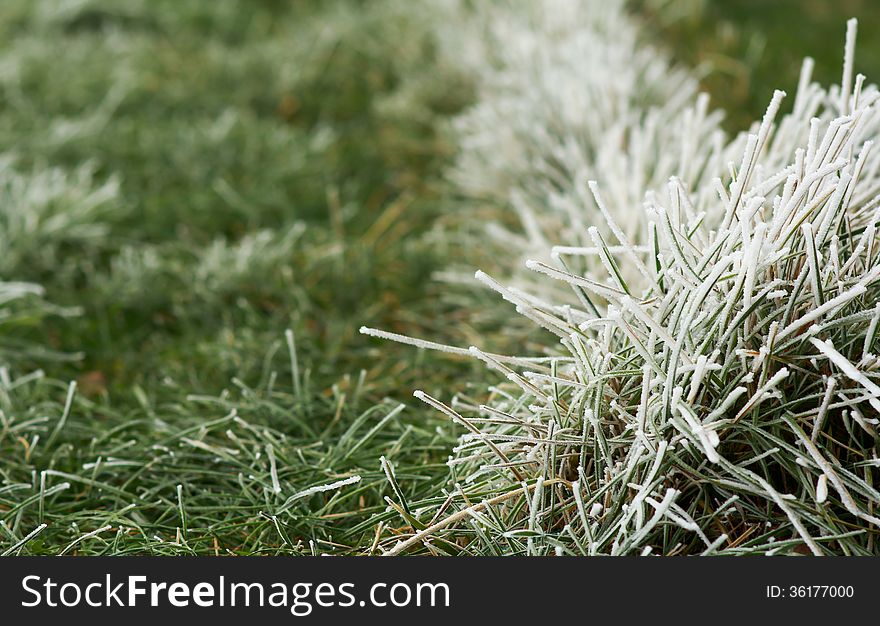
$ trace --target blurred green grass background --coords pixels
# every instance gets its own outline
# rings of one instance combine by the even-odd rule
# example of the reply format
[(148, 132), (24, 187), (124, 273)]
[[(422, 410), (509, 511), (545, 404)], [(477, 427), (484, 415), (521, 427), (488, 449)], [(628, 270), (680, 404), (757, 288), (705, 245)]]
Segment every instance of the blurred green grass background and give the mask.
[[(399, 3), (302, 0), (85, 0), (80, 2), (7, 0), (0, 5), (0, 179), (3, 243), (0, 279), (39, 282), (52, 305), (80, 308), (77, 316), (52, 312), (19, 320), (13, 333), (50, 351), (12, 351), (0, 399), (0, 549), (26, 553), (299, 553), (360, 550), (371, 542), (368, 516), (384, 509), (385, 480), (377, 461), (382, 453), (397, 463), (403, 489), (411, 493), (442, 480), (454, 430), (407, 398), (416, 386), (441, 396), (469, 381), (489, 380), (477, 365), (359, 336), (361, 323), (442, 341), (503, 347), (512, 337), (491, 320), (470, 319), (431, 277), (449, 266), (450, 251), (428, 235), (440, 219), (463, 208), (443, 177), (455, 149), (447, 132), (448, 121), (471, 100), (471, 84), (437, 55), (429, 24)], [(633, 4), (655, 38), (683, 64), (698, 67), (714, 104), (729, 110), (728, 129), (739, 130), (761, 114), (774, 88), (794, 88), (802, 56), (813, 55), (821, 81), (838, 80), (846, 17), (861, 17), (857, 66), (871, 81), (880, 75), (880, 4), (867, 1), (676, 0)], [(356, 488), (286, 502), (288, 496), (356, 473), (363, 478)], [(39, 367), (47, 373), (42, 380), (15, 382), (15, 377)], [(43, 522), (49, 525), (38, 537), (16, 548), (25, 535)], [(292, 360), (283, 334), (293, 329), (297, 356)], [(78, 384), (68, 411), (64, 407), (69, 380)]]
[(678, 61), (697, 70), (702, 77), (703, 88), (710, 93), (714, 106), (727, 110), (727, 128), (733, 132), (746, 129), (752, 121), (761, 117), (775, 89), (785, 89), (793, 96), (802, 60), (809, 55), (816, 61), (813, 78), (823, 84), (839, 83), (841, 78), (846, 20), (852, 17), (860, 19), (855, 70), (866, 75), (868, 82), (875, 82), (880, 74), (880, 3), (872, 0), (674, 0), (633, 6), (644, 11), (659, 44), (671, 50)]

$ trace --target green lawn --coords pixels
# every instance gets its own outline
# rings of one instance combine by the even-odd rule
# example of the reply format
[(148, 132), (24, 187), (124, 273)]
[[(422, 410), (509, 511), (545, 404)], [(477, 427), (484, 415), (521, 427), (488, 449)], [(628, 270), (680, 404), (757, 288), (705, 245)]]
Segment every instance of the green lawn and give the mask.
[[(0, 74), (0, 140), (5, 149), (3, 210), (9, 213), (1, 276), (40, 283), (54, 309), (38, 314), (32, 302), (10, 323), (10, 375), (2, 395), (3, 426), (0, 432), (0, 546), (11, 547), (42, 522), (49, 526), (24, 549), (28, 553), (54, 553), (96, 528), (114, 527), (69, 549), (76, 553), (303, 552), (332, 549), (328, 541), (359, 545), (363, 539), (343, 532), (380, 505), (385, 482), (378, 460), (381, 454), (418, 466), (422, 479), (452, 443), (451, 433), (438, 433), (426, 410), (394, 410), (423, 373), (431, 370), (438, 386), (456, 375), (456, 365), (392, 345), (379, 350), (356, 332), (360, 324), (417, 326), (410, 316), (441, 310), (430, 300), (429, 277), (444, 261), (420, 236), (445, 209), (438, 181), (451, 147), (437, 126), (468, 101), (465, 80), (436, 65), (425, 25), (377, 2), (167, 2), (89, 2), (65, 14), (26, 1), (6, 3), (0, 9), (4, 61)], [(356, 474), (364, 479), (336, 496), (288, 497)], [(288, 328), (296, 339), (296, 375), (284, 335)], [(63, 408), (69, 380), (78, 383), (69, 412)], [(40, 367), (45, 378), (18, 383), (18, 377)]]
[[(440, 222), (464, 208), (443, 177), (454, 151), (446, 125), (470, 101), (469, 81), (436, 58), (429, 21), (397, 2), (245, 0), (96, 0), (74, 3), (7, 0), (0, 5), (0, 280), (37, 282), (45, 291), (12, 303), (0, 321), (4, 367), (0, 374), (0, 551), (25, 554), (248, 554), (368, 551), (390, 487), (378, 457), (391, 459), (404, 496), (435, 492), (447, 475), (445, 462), (458, 431), (409, 397), (416, 386), (439, 395), (490, 380), (479, 365), (368, 339), (356, 331), (363, 324), (465, 345), (490, 332), (496, 347), (513, 340), (493, 319), (470, 319), (457, 303), (484, 297), (463, 287), (444, 297), (431, 276), (449, 267), (450, 251), (430, 235)], [(705, 65), (713, 101), (732, 110), (731, 129), (760, 114), (773, 88), (794, 85), (801, 55), (816, 56), (819, 79), (833, 80), (839, 67), (846, 13), (864, 16), (857, 69), (877, 77), (880, 7), (864, 0), (838, 3), (737, 1), (694, 4), (692, 17), (652, 21), (658, 39), (673, 47), (682, 64)], [(327, 492), (313, 489), (356, 476), (361, 480)], [(381, 518), (398, 524), (396, 512)]]

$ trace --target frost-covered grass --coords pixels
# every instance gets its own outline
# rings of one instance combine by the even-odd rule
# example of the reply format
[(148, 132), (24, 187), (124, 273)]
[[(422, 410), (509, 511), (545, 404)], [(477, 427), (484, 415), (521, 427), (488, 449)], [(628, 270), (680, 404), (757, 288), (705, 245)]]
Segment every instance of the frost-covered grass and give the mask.
[[(776, 91), (762, 120), (728, 145), (703, 141), (700, 117), (686, 111), (677, 131), (647, 142), (641, 140), (650, 113), (622, 120), (621, 141), (596, 147), (577, 119), (564, 116), (571, 93), (529, 101), (528, 81), (543, 75), (543, 55), (526, 55), (500, 65), (501, 73), (526, 79), (507, 78), (467, 115), (502, 118), (482, 105), (519, 101), (537, 117), (557, 122), (554, 135), (523, 125), (532, 158), (520, 161), (520, 150), (488, 149), (495, 158), (468, 166), (466, 183), (511, 174), (501, 191), (536, 199), (535, 182), (545, 188), (542, 206), (520, 215), (523, 232), (560, 237), (551, 261), (528, 260), (533, 278), (519, 276), (511, 288), (478, 271), (476, 277), (548, 336), (541, 352), (511, 356), (418, 342), (367, 329), (362, 332), (474, 357), (500, 378), (482, 403), (460, 395), (448, 403), (420, 390), (414, 395), (465, 429), (448, 462), (452, 473), (448, 489), (429, 498), (394, 506), (412, 528), (388, 533), (379, 545), (393, 555), (415, 551), (437, 554), (876, 554), (878, 529), (876, 476), (880, 406), (880, 360), (876, 355), (880, 316), (879, 159), (872, 148), (880, 126), (877, 89), (854, 71), (855, 21), (848, 23), (842, 82), (826, 90), (811, 81), (812, 59), (804, 63), (789, 115), (779, 116), (785, 92)], [(571, 2), (572, 16), (556, 25), (551, 14), (538, 16), (522, 34), (542, 33), (547, 58), (572, 49), (564, 30), (580, 33), (605, 26), (572, 25), (582, 3)], [(616, 73), (591, 73), (578, 84), (587, 91), (614, 93)], [(657, 157), (665, 153), (680, 155), (667, 184), (651, 179)], [(487, 142), (465, 116), (463, 153), (479, 154)], [(601, 151), (629, 162), (625, 170), (608, 172)], [(597, 258), (582, 271), (571, 271), (567, 257)], [(574, 294), (565, 299), (543, 286), (552, 281), (569, 288)], [(583, 155), (583, 166), (564, 177), (570, 154)], [(617, 192), (626, 185), (636, 185), (640, 199)], [(515, 260), (525, 246), (512, 242), (507, 258)], [(606, 2), (609, 20), (627, 20)], [(571, 234), (590, 238), (589, 246), (565, 239)], [(570, 134), (576, 150), (560, 152)], [(567, 218), (571, 231), (555, 226)], [(555, 158), (555, 170), (540, 166)]]
[[(585, 392), (568, 381), (578, 366), (562, 344), (489, 294), (445, 280), (471, 264), (547, 288), (546, 297), (566, 299), (566, 283), (519, 270), (521, 216), (533, 211), (544, 223), (536, 245), (559, 243), (551, 223), (570, 228), (570, 207), (541, 203), (551, 160), (534, 169), (532, 149), (545, 144), (527, 138), (515, 177), (500, 169), (484, 180), (487, 190), (467, 189), (461, 137), (491, 120), (485, 98), (507, 108), (506, 91), (529, 83), (510, 70), (500, 84), (472, 53), (538, 18), (509, 2), (472, 3), (500, 18), (491, 37), (474, 38), (473, 22), (444, 22), (404, 1), (154, 0), (6, 0), (0, 8), (0, 554), (241, 554), (378, 553), (435, 524), (427, 550), (446, 553), (542, 552), (555, 548), (554, 505), (571, 508), (570, 475), (548, 472), (535, 500), (535, 460), (556, 446), (541, 445), (526, 464), (511, 448), (571, 433), (530, 427), (523, 441), (493, 441), (527, 482), (525, 498), (513, 469), (478, 476), (462, 502), (454, 485), (480, 464), (478, 436), (459, 441), (471, 429), (519, 428), (505, 417), (472, 419), (471, 405), (509, 406), (515, 419), (532, 414), (507, 382), (485, 393), (499, 378), (478, 359), (453, 359), (357, 335), (360, 324), (457, 345), (536, 355), (529, 384), (554, 386), (561, 402)], [(678, 18), (663, 24), (673, 39), (609, 12), (604, 65), (534, 55), (557, 69), (542, 79), (540, 97), (559, 103), (552, 85), (570, 71), (615, 69), (621, 91), (600, 119), (569, 110), (563, 125), (586, 122), (583, 142), (557, 142), (572, 181), (556, 191), (594, 202), (586, 180), (596, 179), (614, 215), (647, 184), (664, 183), (682, 153), (658, 163), (657, 171), (638, 183), (618, 176), (633, 166), (617, 150), (583, 151), (621, 136), (615, 110), (646, 126), (645, 142), (675, 140), (695, 99), (696, 73), (670, 68), (661, 49), (678, 44), (684, 56), (702, 31), (699, 51), (723, 40)], [(705, 473), (672, 484), (680, 492), (654, 530), (692, 550), (705, 550), (700, 534), (674, 526), (668, 512), (679, 506), (705, 527), (708, 513), (689, 508), (694, 489), (724, 489), (702, 464), (700, 442), (675, 433), (657, 473), (676, 465)], [(773, 535), (784, 552), (804, 543), (774, 507), (752, 493), (732, 504), (775, 526), (704, 531), (711, 542), (726, 531), (740, 552), (765, 552)], [(821, 536), (859, 526), (830, 476), (825, 478), (827, 521), (794, 509), (823, 549), (864, 550), (865, 534), (832, 541)], [(866, 261), (833, 264), (823, 248), (819, 286), (826, 301), (852, 288)], [(631, 412), (641, 372), (611, 360), (619, 409)], [(848, 338), (817, 334), (860, 370), (867, 327)], [(819, 491), (819, 469), (801, 447), (805, 466), (788, 464), (779, 479)], [(849, 464), (860, 452), (838, 447), (840, 423), (827, 418), (815, 445)], [(724, 448), (743, 436), (749, 416), (719, 432), (718, 454), (740, 463), (745, 452)], [(835, 394), (859, 385), (811, 344), (797, 347), (835, 371)], [(720, 396), (717, 368), (707, 360), (694, 403)], [(864, 467), (854, 476), (838, 473), (859, 511), (864, 509)], [(511, 117), (515, 133), (559, 129), (546, 115), (529, 122)], [(536, 49), (490, 47), (494, 64), (510, 62)], [(619, 429), (606, 440), (608, 454), (620, 455), (635, 431)], [(473, 167), (495, 166), (496, 146), (477, 144)], [(638, 265), (614, 252), (633, 289), (643, 289)], [(603, 271), (601, 260), (582, 255), (568, 260), (571, 271)], [(627, 64), (622, 44), (659, 49), (639, 55), (646, 69)], [(510, 211), (505, 185), (527, 183), (520, 209)], [(602, 105), (602, 92), (579, 84), (575, 102)], [(594, 206), (592, 214), (612, 250), (623, 249)], [(457, 391), (454, 421), (432, 400)], [(685, 290), (693, 286), (669, 267), (663, 288)], [(806, 280), (794, 316), (809, 310), (814, 282)], [(607, 351), (632, 351), (619, 332), (610, 334)], [(569, 32), (573, 52), (597, 35)], [(581, 497), (588, 520), (603, 514), (584, 492)], [(839, 61), (839, 47), (829, 45), (817, 64)], [(759, 351), (765, 327), (755, 320), (750, 337)], [(452, 474), (445, 461), (455, 445), (463, 446)], [(503, 224), (481, 240), (487, 215)], [(672, 16), (677, 1), (646, 4)], [(649, 330), (620, 305), (636, 334)], [(432, 11), (457, 11), (456, 3), (431, 2)], [(702, 124), (712, 133), (718, 123), (708, 107)], [(631, 483), (643, 478), (644, 458), (637, 458)], [(838, 236), (838, 258), (852, 250), (848, 239)], [(634, 219), (626, 233), (641, 238), (644, 224)], [(781, 405), (771, 388), (761, 410)], [(815, 373), (802, 384), (812, 394), (820, 385)], [(777, 437), (787, 426), (773, 421), (766, 432)], [(747, 366), (718, 360), (728, 374)], [(656, 107), (653, 121), (640, 119), (646, 105)], [(643, 80), (652, 85), (650, 97), (634, 88)], [(682, 176), (705, 190), (705, 176)], [(711, 84), (715, 105), (728, 96)], [(429, 404), (408, 399), (415, 387)], [(581, 550), (563, 536), (562, 549)], [(550, 424), (539, 401), (534, 413)], [(762, 256), (763, 272), (777, 263)], [(660, 299), (642, 303), (653, 313)], [(623, 498), (616, 482), (607, 493)], [(591, 239), (567, 243), (595, 247)]]

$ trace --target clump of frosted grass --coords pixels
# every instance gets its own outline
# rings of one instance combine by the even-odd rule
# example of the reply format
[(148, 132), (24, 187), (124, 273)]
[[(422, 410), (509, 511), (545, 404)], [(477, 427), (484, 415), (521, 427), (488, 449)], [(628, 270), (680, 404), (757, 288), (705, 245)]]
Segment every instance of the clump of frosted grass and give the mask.
[(118, 206), (118, 182), (113, 179), (97, 182), (92, 163), (72, 170), (39, 166), (21, 167), (13, 154), (2, 154), (0, 158), (0, 367), (5, 367), (17, 361), (37, 357), (41, 359), (76, 356), (59, 354), (42, 345), (23, 338), (22, 329), (35, 324), (45, 315), (77, 315), (78, 309), (52, 306), (43, 300), (44, 288), (30, 280), (48, 271), (63, 272), (67, 270), (63, 260), (65, 250), (99, 245), (107, 230), (103, 220), (110, 211)]
[[(587, 228), (602, 267), (586, 273), (570, 272), (557, 253), (554, 261), (531, 260), (526, 265), (542, 281), (554, 281), (572, 290), (576, 304), (547, 302), (476, 273), (524, 316), (556, 337), (539, 359), (493, 355), (473, 346), (466, 351), (502, 377), (483, 405), (462, 397), (447, 403), (418, 390), (416, 396), (460, 425), (464, 432), (449, 459), (453, 487), (429, 501), (408, 504), (422, 515), (409, 528), (385, 537), (379, 546), (391, 555), (415, 551), (439, 554), (876, 554), (880, 496), (877, 479), (880, 414), (880, 237), (880, 159), (872, 144), (878, 133), (880, 92), (853, 72), (855, 20), (848, 24), (842, 84), (827, 91), (810, 82), (810, 61), (805, 63), (791, 113), (777, 121), (785, 93), (776, 92), (761, 123), (734, 145), (741, 153), (726, 175), (714, 177), (707, 189), (691, 189), (673, 177), (664, 191), (648, 191), (640, 205), (622, 205), (597, 182), (586, 185), (603, 210), (609, 241)], [(627, 210), (634, 218), (632, 240), (615, 221)], [(463, 354), (465, 350), (405, 339), (417, 345)], [(366, 334), (401, 339), (381, 331), (362, 329)]]
[[(455, 17), (444, 22), (453, 25), (441, 32), (446, 54), (469, 71), (477, 85), (476, 103), (457, 118), (455, 125), (459, 154), (451, 175), (461, 191), (480, 202), (515, 211), (518, 227), (512, 230), (495, 219), (489, 223), (490, 244), (528, 256), (547, 255), (553, 245), (595, 247), (587, 228), (599, 218), (599, 208), (585, 182), (599, 180), (608, 202), (621, 207), (638, 207), (647, 189), (661, 188), (673, 174), (687, 187), (712, 191), (708, 184), (711, 173), (724, 167), (724, 135), (719, 126), (721, 115), (708, 109), (708, 97), (697, 95), (697, 80), (686, 71), (673, 66), (666, 54), (649, 43), (637, 23), (626, 13), (624, 1), (554, 0), (547, 2), (512, 2), (479, 3), (475, 10), (460, 2), (451, 2)], [(640, 229), (637, 211), (628, 208), (616, 217), (622, 230), (629, 235)]]
[(239, 291), (244, 287), (258, 285), (265, 276), (276, 268), (285, 266), (285, 262), (292, 255), (295, 245), (305, 230), (305, 224), (298, 222), (284, 232), (277, 232), (270, 230), (263, 230), (248, 234), (233, 243), (223, 239), (217, 239), (198, 253), (198, 259), (193, 272), (196, 290), (204, 297), (222, 295)]
[(92, 163), (69, 171), (58, 168), (32, 167), (29, 171), (16, 166), (15, 157), (4, 155), (0, 159), (0, 259), (0, 277), (16, 278), (23, 272), (33, 272), (65, 265), (60, 257), (62, 247), (67, 245), (84, 246), (99, 245), (107, 230), (104, 220), (109, 212), (119, 206), (119, 183), (115, 179), (97, 181)]
[(24, 282), (10, 282), (0, 281), (0, 368), (5, 369), (11, 361), (24, 356), (29, 356), (34, 347), (22, 341), (14, 336), (19, 333), (22, 325), (36, 319), (52, 310), (42, 299), (44, 292), (43, 288), (36, 284)]
[(178, 286), (185, 284), (188, 295), (198, 303), (213, 302), (267, 289), (266, 276), (277, 276), (279, 272), (288, 277), (291, 271), (289, 264), (305, 230), (305, 224), (298, 222), (283, 231), (265, 229), (246, 234), (235, 241), (219, 236), (204, 247), (193, 250), (176, 245), (156, 246), (124, 246), (110, 261), (110, 267), (105, 279), (97, 285), (101, 294), (117, 305), (144, 309), (166, 301), (170, 292), (169, 285)]

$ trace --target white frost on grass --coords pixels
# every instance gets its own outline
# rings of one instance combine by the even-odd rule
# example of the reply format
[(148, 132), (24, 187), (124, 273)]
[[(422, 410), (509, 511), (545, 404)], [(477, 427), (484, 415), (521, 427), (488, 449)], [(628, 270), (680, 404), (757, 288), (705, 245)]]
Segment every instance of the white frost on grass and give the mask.
[[(555, 0), (547, 5), (491, 4), (481, 25), (489, 34), (474, 47), (486, 46), (478, 106), (461, 120), (462, 157), (458, 179), (464, 190), (510, 203), (521, 217), (525, 239), (505, 237), (509, 259), (539, 251), (525, 266), (535, 273), (510, 288), (480, 272), (477, 276), (524, 317), (559, 337), (547, 343), (540, 361), (501, 360), (477, 348), (454, 348), (365, 328), (368, 334), (477, 358), (506, 379), (477, 413), (496, 420), (472, 418), (425, 394), (418, 396), (467, 429), (449, 462), (465, 502), (491, 494), (506, 506), (497, 512), (495, 529), (468, 538), (466, 551), (489, 552), (492, 541), (524, 554), (563, 553), (586, 554), (692, 553), (749, 554), (763, 547), (737, 536), (758, 523), (786, 529), (812, 553), (868, 553), (878, 494), (868, 470), (875, 456), (874, 415), (880, 414), (880, 365), (872, 353), (880, 288), (877, 230), (880, 199), (880, 155), (870, 148), (880, 133), (880, 91), (853, 74), (855, 22), (849, 22), (842, 84), (826, 90), (811, 81), (812, 61), (805, 61), (790, 113), (779, 118), (786, 93), (776, 91), (764, 116), (748, 133), (724, 145), (712, 140), (717, 117), (699, 105), (689, 113), (680, 95), (691, 96), (690, 82), (642, 44), (616, 0), (585, 13), (579, 0)], [(459, 516), (426, 506), (438, 522), (397, 544), (394, 554), (431, 539), (431, 531), (455, 541)], [(567, 248), (600, 261), (575, 271), (561, 257)], [(743, 525), (719, 524), (719, 513), (735, 500)], [(654, 85), (635, 76), (658, 78), (657, 101), (637, 92)], [(552, 284), (573, 290), (576, 298), (563, 300)], [(628, 58), (629, 68), (615, 66), (618, 54)], [(540, 499), (521, 485), (540, 485)], [(851, 532), (858, 519), (866, 532)], [(654, 61), (632, 51), (649, 50)]]
[(279, 515), (288, 509), (293, 504), (297, 501), (315, 494), (329, 491), (333, 491), (349, 485), (355, 484), (361, 482), (361, 476), (356, 475), (330, 483), (311, 487), (297, 493), (288, 498), (276, 513), (276, 515)]

